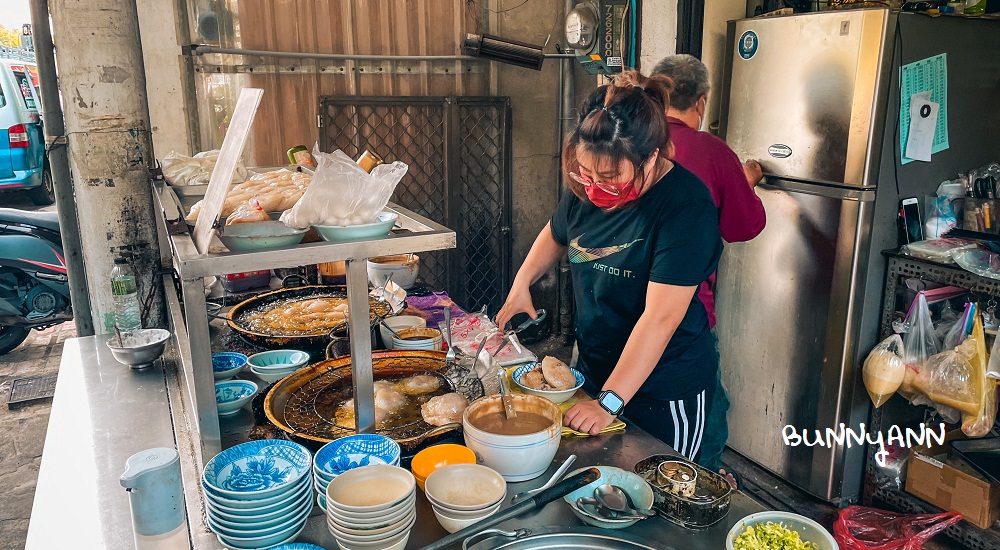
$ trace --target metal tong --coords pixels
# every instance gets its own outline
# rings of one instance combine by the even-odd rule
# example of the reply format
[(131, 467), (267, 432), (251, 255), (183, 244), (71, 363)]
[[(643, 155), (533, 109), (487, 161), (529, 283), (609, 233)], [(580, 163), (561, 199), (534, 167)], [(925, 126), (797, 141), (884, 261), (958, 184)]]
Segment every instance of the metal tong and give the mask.
[(536, 319), (529, 319), (514, 329), (504, 332), (505, 338), (504, 343), (491, 355), (495, 357), (509, 345), (513, 344), (518, 353), (523, 352), (515, 336), (528, 328), (539, 324), (545, 320), (547, 313), (545, 309), (536, 310)]

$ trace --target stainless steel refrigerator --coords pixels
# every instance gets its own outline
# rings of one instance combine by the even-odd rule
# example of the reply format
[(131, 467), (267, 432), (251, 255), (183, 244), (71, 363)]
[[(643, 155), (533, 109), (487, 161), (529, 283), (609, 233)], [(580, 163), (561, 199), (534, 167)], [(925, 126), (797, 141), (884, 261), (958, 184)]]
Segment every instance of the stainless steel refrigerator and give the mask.
[[(981, 25), (866, 9), (730, 21), (720, 134), (742, 159), (759, 159), (768, 178), (756, 189), (766, 208), (767, 224), (760, 236), (747, 243), (727, 244), (720, 264), (717, 288), (718, 333), (724, 382), (731, 396), (729, 447), (811, 493), (831, 501), (851, 500), (858, 494), (863, 477), (864, 448), (785, 446), (781, 430), (787, 425), (801, 431), (839, 427), (841, 423), (856, 429), (869, 420), (870, 404), (857, 375), (864, 357), (877, 340), (884, 272), (881, 250), (896, 246), (895, 214), (900, 197), (930, 195), (940, 182), (997, 154), (973, 146), (957, 129), (978, 133), (976, 139), (995, 138), (999, 130), (995, 112), (984, 115), (982, 108), (996, 108), (996, 82), (1000, 61), (984, 53), (996, 45), (997, 25)], [(948, 52), (949, 114), (953, 146), (929, 163), (899, 164), (896, 126), (899, 98), (897, 77), (900, 62)], [(969, 55), (982, 46), (983, 55)]]

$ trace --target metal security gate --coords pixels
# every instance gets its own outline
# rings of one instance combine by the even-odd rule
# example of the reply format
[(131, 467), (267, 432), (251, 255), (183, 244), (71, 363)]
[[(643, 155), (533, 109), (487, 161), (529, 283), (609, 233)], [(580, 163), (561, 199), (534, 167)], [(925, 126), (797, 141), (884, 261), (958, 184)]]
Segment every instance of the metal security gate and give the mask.
[(367, 149), (375, 152), (388, 161), (401, 161), (409, 164), (409, 171), (396, 189), (392, 201), (453, 229), (457, 232), (457, 249), (422, 254), (421, 277), (433, 288), (446, 289), (455, 302), (468, 309), (488, 305), (490, 314), (495, 314), (502, 304), (511, 283), (511, 115), (509, 99), (502, 97), (370, 97), (349, 96), (320, 98), (320, 146), (323, 151), (342, 150), (354, 159)]

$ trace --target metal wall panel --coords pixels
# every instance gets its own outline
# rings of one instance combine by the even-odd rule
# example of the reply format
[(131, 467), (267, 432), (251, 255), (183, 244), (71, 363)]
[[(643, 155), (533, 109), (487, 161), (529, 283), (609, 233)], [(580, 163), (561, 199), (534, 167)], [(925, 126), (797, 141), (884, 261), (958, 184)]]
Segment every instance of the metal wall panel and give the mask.
[(421, 276), (431, 287), (447, 289), (457, 303), (470, 308), (486, 304), (493, 313), (499, 309), (511, 282), (511, 204), (510, 107), (508, 98), (474, 97), (349, 97), (321, 97), (319, 110), (322, 118), (320, 148), (325, 151), (340, 149), (355, 158), (366, 150), (374, 151), (388, 161), (398, 160), (409, 164), (409, 171), (395, 191), (393, 202), (456, 230), (458, 241), (457, 249), (421, 255)]

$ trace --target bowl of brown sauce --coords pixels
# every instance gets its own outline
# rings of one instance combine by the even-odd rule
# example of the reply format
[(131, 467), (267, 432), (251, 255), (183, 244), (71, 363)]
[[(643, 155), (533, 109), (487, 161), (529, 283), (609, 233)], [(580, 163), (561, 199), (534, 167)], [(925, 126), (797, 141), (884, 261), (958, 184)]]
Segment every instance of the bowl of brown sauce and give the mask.
[(486, 466), (498, 472), (509, 482), (527, 481), (542, 475), (549, 466), (558, 449), (562, 428), (562, 414), (558, 406), (547, 399), (535, 395), (510, 395), (517, 418), (508, 419), (505, 414), (501, 395), (485, 396), (475, 401), (466, 408), (463, 417), (463, 427), (466, 446), (473, 450)]

